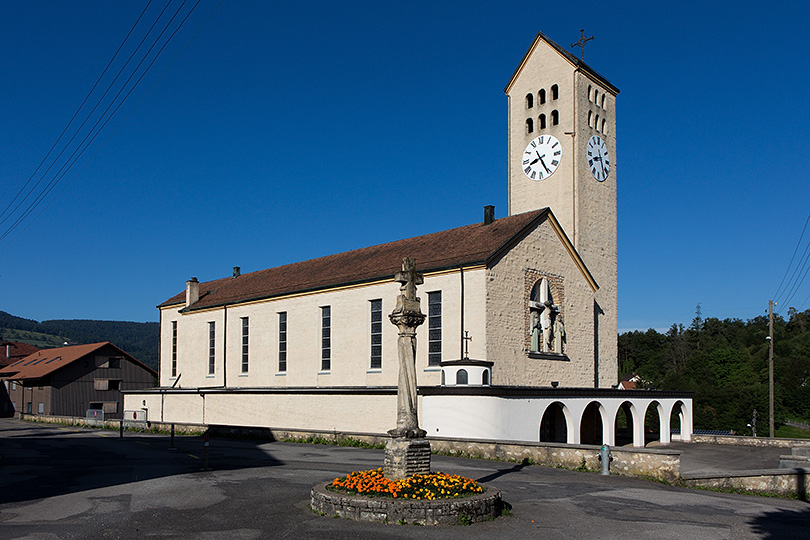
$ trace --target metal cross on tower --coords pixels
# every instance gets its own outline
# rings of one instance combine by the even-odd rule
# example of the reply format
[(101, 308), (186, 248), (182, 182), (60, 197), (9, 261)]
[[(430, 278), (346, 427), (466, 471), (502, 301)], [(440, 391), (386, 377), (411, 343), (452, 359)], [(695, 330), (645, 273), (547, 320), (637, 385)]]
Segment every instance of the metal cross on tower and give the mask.
[(464, 358), (465, 360), (469, 359), (468, 349), (469, 343), (473, 338), (469, 335), (469, 331), (465, 330), (464, 335), (462, 338), (464, 341)]
[(581, 36), (579, 40), (571, 45), (572, 48), (578, 46), (580, 47), (581, 51), (581, 59), (585, 60), (584, 59), (584, 47), (587, 42), (594, 39), (593, 34), (591, 37), (585, 38), (584, 33), (584, 29), (581, 29)]

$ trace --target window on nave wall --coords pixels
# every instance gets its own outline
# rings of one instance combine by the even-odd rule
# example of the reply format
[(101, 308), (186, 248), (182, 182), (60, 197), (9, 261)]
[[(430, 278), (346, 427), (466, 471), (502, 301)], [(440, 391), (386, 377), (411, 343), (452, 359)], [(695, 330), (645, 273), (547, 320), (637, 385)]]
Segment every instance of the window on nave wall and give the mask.
[(249, 363), (249, 317), (241, 317), (242, 327), (242, 341), (241, 364), (241, 373), (248, 373)]
[(172, 339), (171, 362), (171, 377), (177, 377), (177, 364), (178, 336), (177, 321), (172, 321), (171, 325), (172, 331)]
[(216, 336), (215, 326), (215, 322), (212, 321), (208, 323), (208, 374), (212, 376), (215, 372), (216, 350), (215, 346), (216, 342), (215, 338)]
[(371, 345), (370, 358), (370, 369), (382, 369), (382, 299), (370, 300), (370, 313), (371, 317), (370, 330), (370, 341)]
[(278, 370), (281, 374), (287, 371), (287, 312), (278, 312)]
[(442, 298), (441, 291), (428, 292), (428, 366), (439, 366), (442, 360)]
[(321, 309), (322, 332), (321, 333), (321, 371), (330, 371), (331, 367), (331, 306), (323, 306)]

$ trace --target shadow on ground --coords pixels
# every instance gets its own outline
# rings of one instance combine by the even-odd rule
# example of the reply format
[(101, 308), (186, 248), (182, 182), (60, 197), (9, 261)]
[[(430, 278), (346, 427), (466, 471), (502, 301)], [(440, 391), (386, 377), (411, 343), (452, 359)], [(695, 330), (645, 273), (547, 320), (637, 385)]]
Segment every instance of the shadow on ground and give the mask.
[[(118, 432), (28, 423), (6, 418), (0, 420), (0, 503), (29, 501), (87, 490), (206, 470), (206, 454), (203, 436), (175, 437), (173, 450), (170, 436), (164, 435), (126, 433), (121, 439)], [(283, 465), (260, 446), (268, 440), (237, 440), (214, 437), (210, 439), (207, 460), (208, 468), (214, 470), (229, 470)], [(227, 445), (227, 452), (219, 450)]]

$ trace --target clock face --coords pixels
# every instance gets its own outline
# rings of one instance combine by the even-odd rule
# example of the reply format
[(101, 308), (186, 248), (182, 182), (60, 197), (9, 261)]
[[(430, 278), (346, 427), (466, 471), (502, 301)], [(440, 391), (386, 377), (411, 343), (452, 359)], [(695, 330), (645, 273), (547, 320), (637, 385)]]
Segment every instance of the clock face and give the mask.
[(609, 154), (605, 142), (598, 136), (592, 136), (589, 140), (587, 147), (587, 158), (588, 166), (594, 178), (601, 182), (606, 180), (609, 174), (610, 169)]
[(541, 135), (531, 141), (524, 151), (522, 162), (522, 167), (525, 174), (528, 178), (538, 181), (547, 178), (553, 174), (559, 165), (561, 158), (561, 146), (559, 142), (555, 137), (548, 135)]

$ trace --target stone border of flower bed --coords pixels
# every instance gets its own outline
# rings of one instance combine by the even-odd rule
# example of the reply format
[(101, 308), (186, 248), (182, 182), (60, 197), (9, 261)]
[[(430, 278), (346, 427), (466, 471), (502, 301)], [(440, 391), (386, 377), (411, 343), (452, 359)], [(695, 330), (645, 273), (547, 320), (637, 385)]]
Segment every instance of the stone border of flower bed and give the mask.
[(333, 492), (325, 488), (330, 482), (326, 482), (311, 488), (311, 506), (312, 510), (323, 515), (340, 517), (360, 521), (397, 524), (444, 525), (466, 524), (491, 520), (499, 515), (502, 507), (501, 494), (499, 490), (490, 487), (483, 493), (461, 498), (452, 498), (432, 500), (407, 500), (382, 497), (369, 497)]

